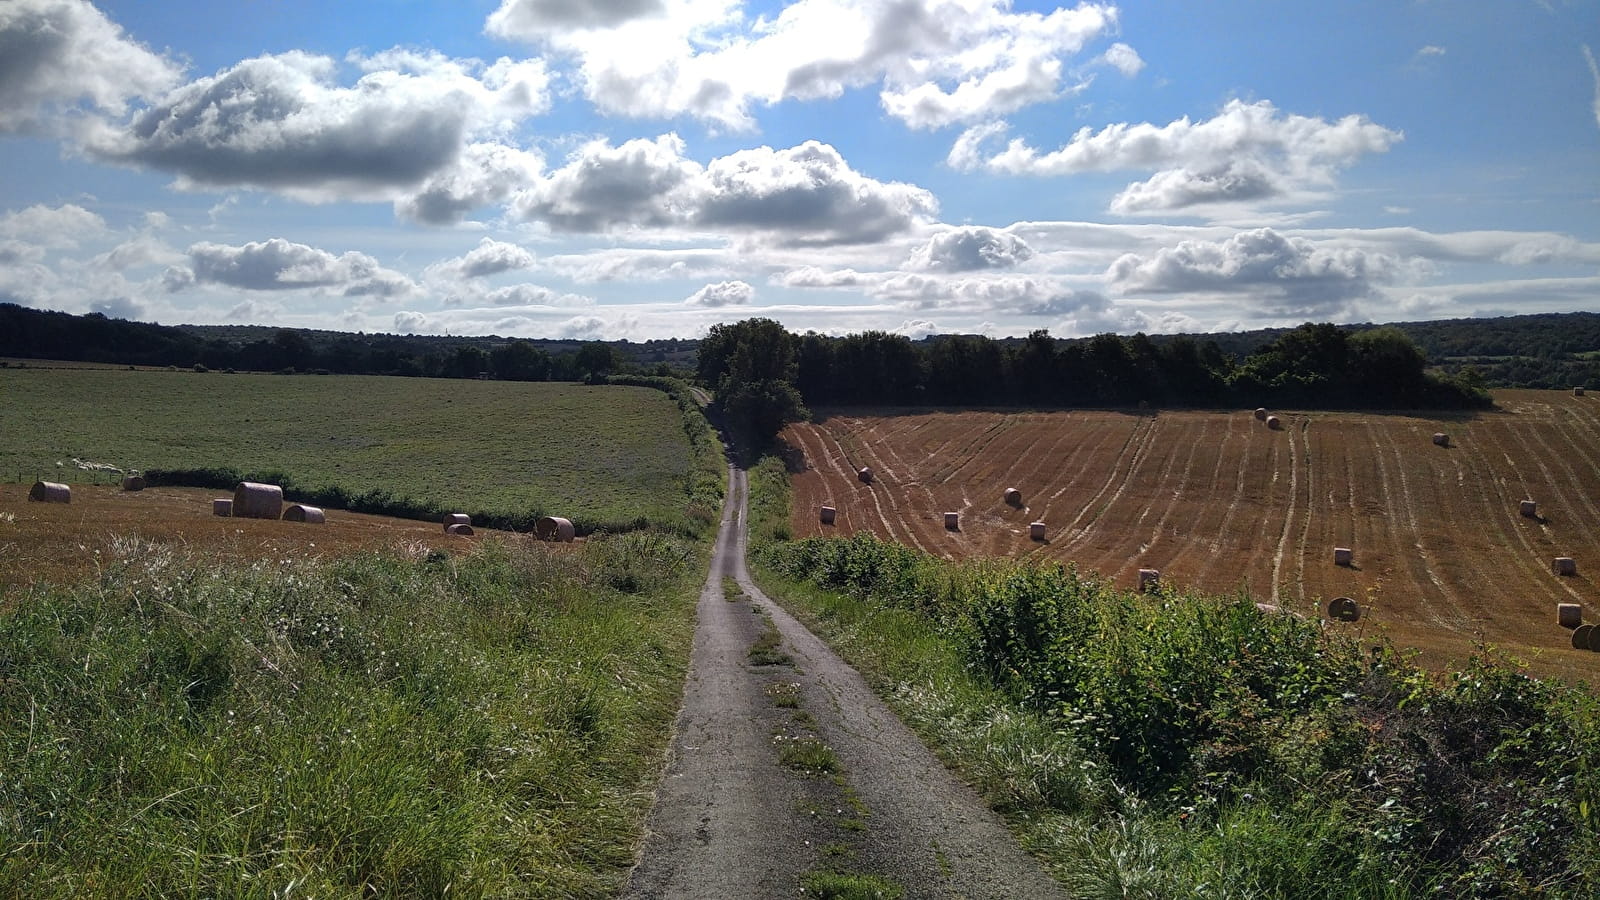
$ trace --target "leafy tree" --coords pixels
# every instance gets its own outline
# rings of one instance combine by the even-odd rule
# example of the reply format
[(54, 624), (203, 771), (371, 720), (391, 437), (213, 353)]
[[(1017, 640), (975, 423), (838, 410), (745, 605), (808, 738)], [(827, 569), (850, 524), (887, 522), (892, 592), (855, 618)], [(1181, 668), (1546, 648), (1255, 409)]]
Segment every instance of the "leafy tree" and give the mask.
[(543, 381), (549, 378), (551, 367), (551, 358), (547, 351), (535, 348), (527, 341), (513, 340), (491, 351), (490, 358), (492, 371), (499, 379), (522, 381)]
[(717, 406), (723, 414), (730, 429), (758, 445), (771, 441), (786, 422), (801, 421), (809, 415), (794, 384), (798, 371), (797, 359), (799, 341), (774, 319), (756, 318), (735, 323), (714, 325), (701, 343), (697, 368), (700, 383), (715, 389)]

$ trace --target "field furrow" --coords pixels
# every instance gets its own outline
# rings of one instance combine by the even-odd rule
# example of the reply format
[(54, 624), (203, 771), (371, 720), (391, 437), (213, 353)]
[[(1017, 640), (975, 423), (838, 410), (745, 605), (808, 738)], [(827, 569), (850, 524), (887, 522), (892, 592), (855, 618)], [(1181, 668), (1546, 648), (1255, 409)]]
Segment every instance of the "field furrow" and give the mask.
[[(1358, 629), (1374, 629), (1438, 662), (1460, 661), (1482, 640), (1509, 649), (1542, 671), (1591, 673), (1593, 658), (1568, 647), (1567, 633), (1554, 626), (1554, 601), (1576, 601), (1599, 613), (1592, 572), (1600, 561), (1580, 555), (1600, 528), (1600, 473), (1594, 466), (1600, 423), (1581, 398), (1529, 391), (1509, 392), (1500, 409), (1461, 419), (1386, 414), (1278, 411), (1286, 428), (1272, 431), (1245, 412), (1164, 411), (1154, 417), (1109, 411), (925, 413), (827, 418), (818, 426), (794, 426), (787, 435), (810, 458), (829, 458), (814, 430), (848, 435), (850, 453), (885, 476), (870, 490), (858, 490), (853, 467), (840, 460), (797, 475), (795, 534), (819, 534), (814, 507), (798, 507), (824, 480), (840, 503), (840, 533), (861, 528), (947, 557), (1004, 556), (1070, 561), (1128, 587), (1137, 567), (1159, 568), (1170, 586), (1216, 593), (1239, 592), (1304, 608), (1340, 595), (1356, 598), (1368, 612)], [(1579, 556), (1579, 577), (1560, 579), (1549, 572), (1555, 555)], [(1518, 501), (1537, 498), (1543, 520), (1520, 517)], [(1029, 541), (1027, 522), (1046, 521), (1048, 541)], [(1335, 566), (1334, 547), (1352, 548), (1354, 565)], [(959, 510), (962, 527), (946, 532), (940, 514)], [(1007, 486), (1023, 492), (1022, 506), (1007, 506), (1001, 496)], [(1451, 433), (1453, 447), (1436, 447), (1429, 438), (1436, 430)]]

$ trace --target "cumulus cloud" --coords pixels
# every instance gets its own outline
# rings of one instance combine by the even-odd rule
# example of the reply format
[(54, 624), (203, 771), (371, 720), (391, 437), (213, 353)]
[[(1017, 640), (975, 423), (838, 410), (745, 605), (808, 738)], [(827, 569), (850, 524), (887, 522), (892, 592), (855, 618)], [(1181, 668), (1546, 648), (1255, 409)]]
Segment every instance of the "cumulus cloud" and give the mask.
[(1144, 169), (1156, 171), (1150, 179), (1132, 184), (1112, 201), (1111, 210), (1120, 213), (1171, 211), (1209, 204), (1247, 202), (1286, 196), (1297, 191), (1332, 186), (1335, 173), (1366, 154), (1385, 152), (1404, 136), (1356, 114), (1334, 121), (1282, 113), (1268, 101), (1249, 103), (1230, 101), (1214, 118), (1196, 123), (1185, 117), (1165, 125), (1117, 123), (1097, 131), (1081, 129), (1060, 149), (1043, 153), (1016, 138), (1000, 151), (988, 152), (985, 147), (1007, 130), (1002, 123), (989, 123), (969, 129), (955, 141), (946, 162), (959, 169), (981, 168), (1005, 174), (1051, 176)]
[[(501, 61), (487, 67), (477, 61), (399, 51), (349, 61), (368, 71), (350, 88), (336, 83), (337, 62), (328, 57), (293, 51), (258, 57), (181, 86), (134, 116), (127, 128), (102, 128), (86, 140), (90, 153), (102, 160), (175, 172), (181, 188), (251, 187), (279, 191), (305, 200), (386, 199), (421, 188), (420, 199), (412, 203), (419, 217), (448, 217), (451, 210), (473, 199), (473, 184), (453, 190), (449, 174), (471, 135), (496, 132), (548, 105), (548, 77), (542, 63)], [(457, 201), (440, 214), (426, 200), (436, 194)], [(446, 179), (429, 193), (430, 178)]]
[(406, 220), (435, 225), (452, 224), (462, 221), (472, 210), (502, 203), (518, 191), (534, 183), (543, 170), (544, 160), (539, 153), (496, 143), (477, 142), (468, 144), (456, 160), (431, 174), (418, 189), (397, 199), (394, 204), (396, 215)]
[(753, 129), (752, 106), (837, 97), (849, 89), (877, 85), (884, 110), (913, 127), (933, 128), (983, 115), (1003, 114), (1057, 97), (1062, 91), (1063, 61), (1079, 53), (1089, 41), (1116, 28), (1117, 11), (1112, 5), (1086, 2), (1048, 12), (1014, 12), (1008, 0), (794, 0), (770, 17), (746, 18), (735, 0), (610, 0), (587, 4), (539, 0), (504, 0), (485, 25), (496, 36), (543, 42), (578, 61), (578, 79), (586, 96), (606, 114), (656, 118), (691, 115), (730, 129)]
[(92, 264), (98, 267), (122, 271), (149, 265), (172, 265), (181, 263), (185, 256), (157, 238), (147, 234), (137, 236), (121, 243), (106, 252), (94, 257)]
[(164, 279), (170, 289), (179, 289), (194, 284), (216, 284), (247, 290), (263, 291), (335, 289), (347, 296), (396, 297), (410, 293), (415, 287), (405, 275), (383, 268), (373, 257), (353, 251), (337, 256), (327, 251), (278, 238), (235, 246), (204, 242), (188, 247), (189, 267), (170, 269)]
[(683, 157), (684, 143), (675, 135), (663, 135), (653, 140), (635, 139), (614, 148), (604, 139), (584, 146), (567, 164), (515, 198), (512, 210), (522, 218), (544, 222), (557, 231), (592, 232), (679, 227), (760, 235), (790, 246), (824, 246), (878, 241), (927, 220), (938, 208), (932, 193), (910, 184), (876, 181), (854, 170), (833, 147), (812, 140), (782, 151), (762, 146), (717, 158), (704, 167)]
[(1237, 234), (1221, 242), (1201, 240), (1184, 241), (1149, 256), (1127, 254), (1114, 262), (1107, 272), (1107, 279), (1119, 293), (1177, 294), (1195, 292), (1216, 292), (1262, 296), (1283, 313), (1322, 314), (1342, 308), (1349, 300), (1373, 295), (1379, 285), (1391, 283), (1416, 271), (1416, 266), (1393, 254), (1284, 235), (1267, 227)]
[(471, 278), (482, 278), (509, 271), (532, 268), (537, 264), (533, 253), (518, 245), (485, 237), (475, 248), (464, 255), (429, 266), (425, 272), (429, 278), (452, 280)]
[(88, 311), (114, 319), (138, 321), (144, 317), (146, 310), (142, 304), (128, 297), (115, 297), (101, 299), (91, 303)]
[(499, 307), (568, 307), (593, 305), (593, 298), (573, 293), (557, 291), (547, 287), (530, 283), (523, 283), (494, 289), (485, 293), (485, 298), (491, 305)]
[(1073, 288), (1056, 279), (1016, 276), (943, 278), (912, 273), (901, 273), (887, 278), (871, 289), (873, 296), (896, 301), (907, 307), (922, 309), (936, 308), (974, 313), (1005, 312), (1027, 316), (1060, 316), (1082, 312), (1099, 313), (1108, 308), (1109, 300), (1097, 291)]
[(787, 287), (810, 288), (832, 288), (861, 286), (866, 284), (875, 283), (876, 279), (852, 269), (828, 271), (815, 266), (803, 266), (787, 271), (777, 278), (778, 283)]
[(729, 306), (748, 304), (754, 296), (755, 290), (751, 285), (743, 281), (734, 280), (708, 284), (696, 291), (684, 301), (686, 305), (717, 308)]
[(404, 334), (427, 333), (430, 329), (429, 317), (422, 313), (413, 311), (403, 311), (395, 314), (393, 320), (396, 333)]
[(982, 226), (963, 226), (935, 234), (928, 243), (914, 249), (905, 267), (915, 270), (932, 270), (954, 272), (1010, 268), (1032, 257), (1033, 251), (1024, 240), (1009, 232)]
[(1129, 78), (1135, 76), (1145, 67), (1145, 63), (1135, 49), (1124, 43), (1119, 42), (1111, 45), (1102, 56), (1102, 60)]
[(616, 281), (633, 282), (671, 280), (693, 280), (730, 274), (739, 263), (728, 251), (717, 249), (606, 248), (586, 253), (558, 255), (542, 260), (544, 269), (581, 283)]
[(0, 238), (8, 238), (45, 248), (71, 248), (79, 246), (79, 242), (104, 235), (107, 231), (106, 223), (99, 215), (74, 204), (64, 204), (58, 207), (35, 205), (21, 210), (0, 215)]
[(106, 114), (123, 115), (131, 99), (160, 94), (178, 81), (182, 71), (176, 64), (126, 37), (122, 29), (86, 0), (8, 0), (0, 5), (0, 134), (40, 132), (52, 111), (84, 105)]

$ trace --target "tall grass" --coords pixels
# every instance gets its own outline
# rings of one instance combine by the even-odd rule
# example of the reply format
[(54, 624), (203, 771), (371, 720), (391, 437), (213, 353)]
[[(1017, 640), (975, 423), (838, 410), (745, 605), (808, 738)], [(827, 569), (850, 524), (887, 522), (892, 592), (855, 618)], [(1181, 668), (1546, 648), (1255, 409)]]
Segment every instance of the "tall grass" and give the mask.
[[(1389, 647), (1345, 639), (1315, 621), (1259, 611), (1248, 597), (1128, 594), (1069, 567), (994, 562), (953, 564), (865, 536), (759, 543), (761, 574), (874, 679), (905, 717), (1000, 808), (1076, 896), (1236, 897), (1592, 896), (1592, 874), (1600, 860), (1600, 712), (1593, 693), (1527, 677), (1488, 651), (1462, 671), (1440, 676), (1418, 669)], [(751, 482), (771, 511), (784, 488), (782, 466), (764, 462)], [(781, 533), (772, 521), (756, 521), (757, 536)]]
[(626, 871), (676, 705), (693, 629), (693, 595), (701, 551), (673, 537), (646, 532), (593, 541), (574, 553), (534, 545), (490, 543), (469, 556), (379, 554), (325, 563), (273, 559), (237, 572), (187, 558), (170, 546), (122, 540), (97, 580), (79, 587), (6, 589), (0, 644), (0, 895), (38, 897), (610, 896)]

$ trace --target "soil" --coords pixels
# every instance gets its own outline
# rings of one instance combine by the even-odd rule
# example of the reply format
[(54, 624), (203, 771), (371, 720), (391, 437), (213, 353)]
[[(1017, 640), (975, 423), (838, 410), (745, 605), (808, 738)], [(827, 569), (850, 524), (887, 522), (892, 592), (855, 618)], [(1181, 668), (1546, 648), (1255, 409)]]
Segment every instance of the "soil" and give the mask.
[[(1600, 525), (1600, 399), (1547, 391), (1502, 391), (1493, 412), (1455, 415), (1275, 411), (1284, 427), (1271, 431), (1248, 411), (903, 412), (819, 411), (818, 421), (788, 427), (794, 494), (792, 529), (797, 537), (868, 532), (950, 559), (1002, 557), (1071, 563), (1131, 590), (1141, 568), (1158, 569), (1166, 586), (1218, 594), (1240, 593), (1308, 615), (1324, 615), (1328, 600), (1354, 598), (1364, 610), (1360, 622), (1330, 624), (1363, 637), (1386, 636), (1436, 667), (1456, 665), (1485, 643), (1526, 662), (1531, 673), (1600, 682), (1600, 656), (1570, 648), (1570, 634), (1556, 624), (1556, 603), (1579, 602), (1587, 622), (1600, 618), (1599, 559), (1582, 556)], [(1550, 569), (1554, 556), (1577, 556), (1578, 575), (1558, 578)], [(1353, 549), (1354, 565), (1335, 565), (1334, 547)], [(1522, 499), (1537, 500), (1539, 518), (1520, 516)], [(819, 523), (819, 506), (837, 508), (834, 526)], [(1030, 540), (1029, 524), (1045, 522), (1047, 540)], [(1003, 502), (1008, 487), (1021, 491), (1021, 505)], [(945, 528), (945, 512), (959, 513), (959, 528)], [(1449, 433), (1449, 447), (1433, 445), (1434, 432)], [(870, 484), (856, 477), (862, 465), (875, 471)]]
[[(768, 898), (801, 896), (806, 873), (837, 872), (875, 876), (901, 886), (906, 897), (1036, 898), (1064, 896), (1062, 892), (970, 789), (955, 779), (846, 664), (751, 582), (744, 563), (746, 481), (742, 470), (733, 470), (712, 570), (701, 595), (694, 654), (677, 729), (649, 822), (645, 844), (623, 894), (630, 898)], [(831, 750), (833, 765), (815, 769), (783, 762), (785, 750), (808, 742)], [(769, 628), (778, 639), (772, 653), (751, 654)]]

